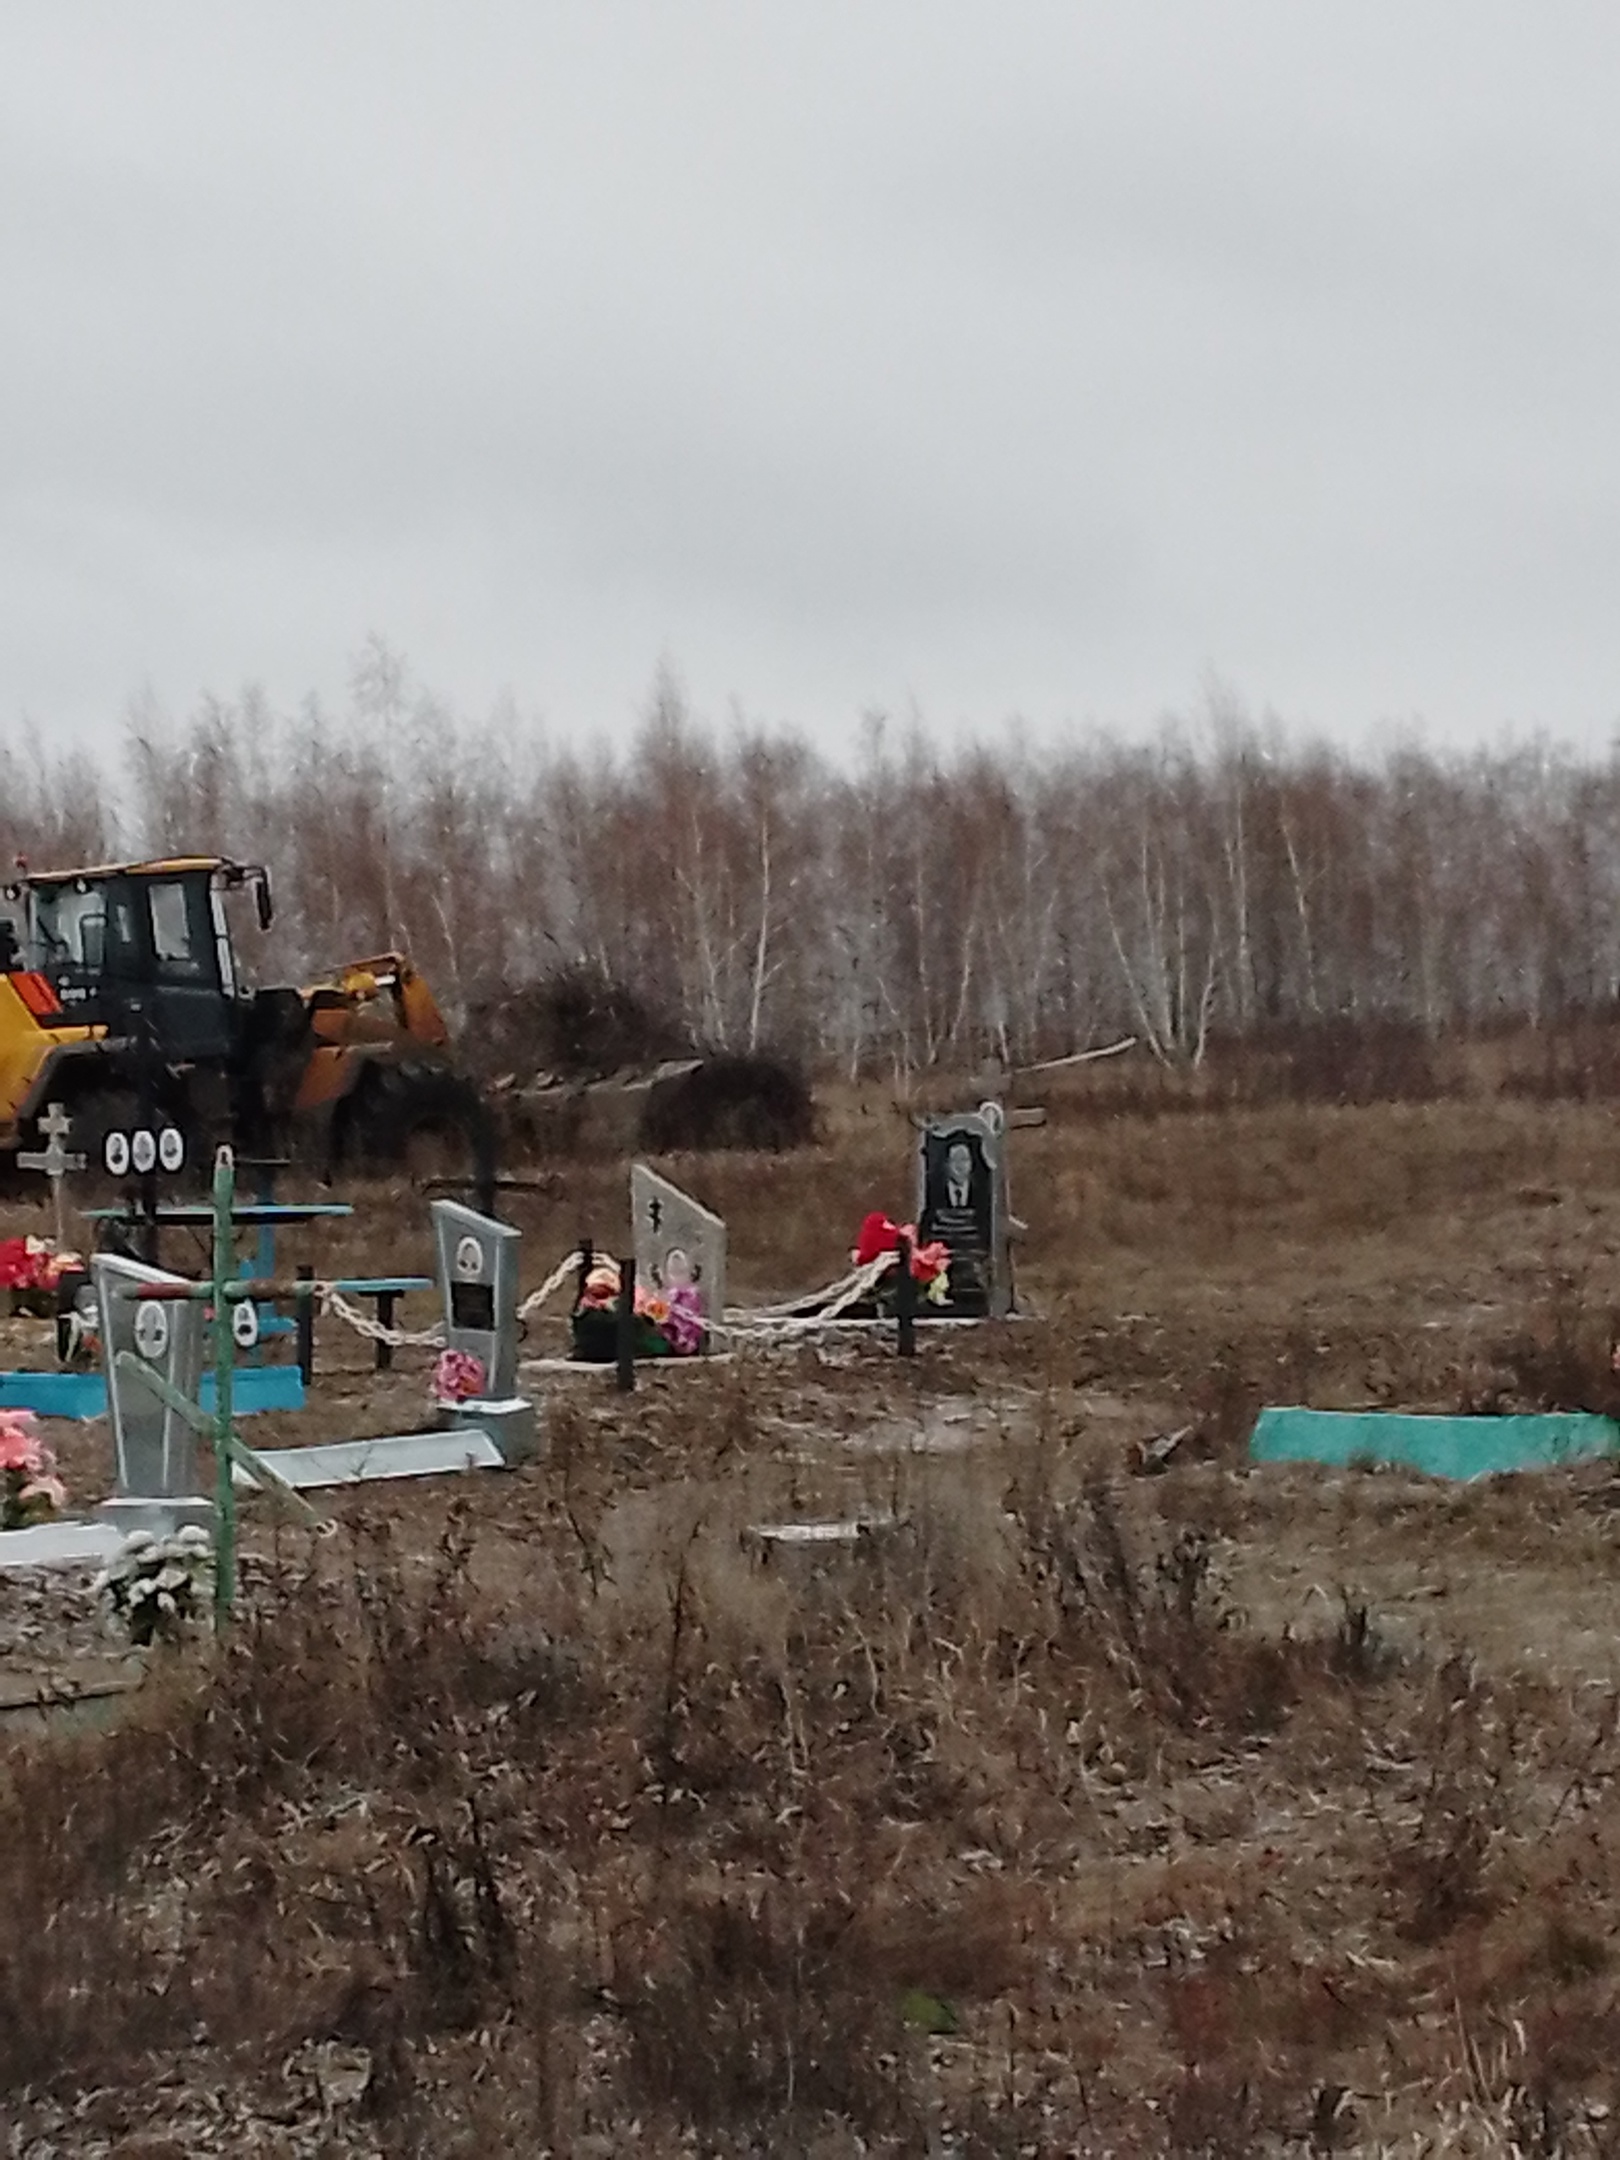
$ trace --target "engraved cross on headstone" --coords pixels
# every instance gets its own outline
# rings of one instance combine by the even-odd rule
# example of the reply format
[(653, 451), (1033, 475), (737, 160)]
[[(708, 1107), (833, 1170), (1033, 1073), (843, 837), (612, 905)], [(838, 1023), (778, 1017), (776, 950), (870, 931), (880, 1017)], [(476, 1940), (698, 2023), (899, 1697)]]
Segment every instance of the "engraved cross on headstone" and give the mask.
[(85, 1155), (67, 1152), (63, 1144), (72, 1128), (72, 1120), (60, 1102), (52, 1101), (39, 1122), (39, 1130), (47, 1139), (45, 1150), (17, 1155), (17, 1163), (21, 1169), (41, 1171), (50, 1181), (52, 1190), (56, 1245), (60, 1252), (66, 1245), (63, 1181), (67, 1172), (85, 1169)]

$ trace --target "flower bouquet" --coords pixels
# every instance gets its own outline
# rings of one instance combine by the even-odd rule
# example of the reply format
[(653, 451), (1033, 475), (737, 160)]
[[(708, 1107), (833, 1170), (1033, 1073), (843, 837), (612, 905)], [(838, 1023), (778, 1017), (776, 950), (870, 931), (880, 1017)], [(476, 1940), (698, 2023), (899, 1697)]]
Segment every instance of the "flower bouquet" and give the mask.
[(0, 1529), (12, 1530), (30, 1527), (56, 1515), (66, 1503), (66, 1490), (57, 1475), (53, 1454), (40, 1438), (33, 1413), (21, 1410), (0, 1411)]
[(204, 1614), (213, 1588), (213, 1554), (208, 1532), (195, 1524), (160, 1539), (148, 1531), (133, 1531), (95, 1584), (108, 1603), (112, 1618), (126, 1630), (132, 1643), (143, 1648), (156, 1641), (177, 1642), (189, 1624)]
[(894, 1265), (879, 1276), (871, 1298), (875, 1311), (889, 1317), (896, 1311), (898, 1256), (902, 1239), (909, 1243), (911, 1252), (910, 1271), (921, 1302), (942, 1307), (950, 1298), (949, 1249), (938, 1240), (920, 1244), (914, 1224), (897, 1224), (881, 1212), (873, 1211), (864, 1218), (850, 1257), (856, 1269), (866, 1269), (886, 1253), (895, 1255)]
[[(638, 1359), (699, 1355), (707, 1345), (708, 1327), (701, 1292), (693, 1285), (681, 1285), (667, 1292), (637, 1285), (632, 1353)], [(611, 1261), (599, 1260), (586, 1277), (571, 1319), (572, 1355), (581, 1362), (610, 1363), (617, 1359), (620, 1297), (619, 1269)]]
[(435, 1364), (430, 1385), (431, 1396), (437, 1407), (453, 1410), (468, 1400), (481, 1398), (488, 1384), (485, 1363), (473, 1353), (448, 1347), (440, 1355)]
[(83, 1270), (84, 1263), (77, 1254), (59, 1252), (51, 1241), (28, 1236), (0, 1240), (0, 1289), (9, 1292), (11, 1313), (47, 1318), (55, 1312), (58, 1284), (65, 1273)]

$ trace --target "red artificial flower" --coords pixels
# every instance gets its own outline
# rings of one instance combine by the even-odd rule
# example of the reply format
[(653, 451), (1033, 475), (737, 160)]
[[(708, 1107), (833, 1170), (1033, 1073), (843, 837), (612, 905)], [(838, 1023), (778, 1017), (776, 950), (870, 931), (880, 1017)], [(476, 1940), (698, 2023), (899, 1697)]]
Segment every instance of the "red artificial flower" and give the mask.
[(948, 1267), (949, 1249), (938, 1240), (921, 1245), (914, 1224), (898, 1224), (875, 1210), (864, 1218), (852, 1256), (855, 1267), (866, 1267), (885, 1253), (897, 1253), (903, 1238), (911, 1247), (911, 1273), (918, 1282), (927, 1285)]
[(854, 1264), (858, 1267), (868, 1266), (882, 1254), (898, 1250), (901, 1228), (880, 1212), (875, 1211), (864, 1217), (853, 1253)]
[(24, 1236), (0, 1241), (0, 1290), (18, 1290), (33, 1291), (54, 1289), (62, 1274), (69, 1268), (81, 1265), (77, 1255), (57, 1252), (46, 1240)]

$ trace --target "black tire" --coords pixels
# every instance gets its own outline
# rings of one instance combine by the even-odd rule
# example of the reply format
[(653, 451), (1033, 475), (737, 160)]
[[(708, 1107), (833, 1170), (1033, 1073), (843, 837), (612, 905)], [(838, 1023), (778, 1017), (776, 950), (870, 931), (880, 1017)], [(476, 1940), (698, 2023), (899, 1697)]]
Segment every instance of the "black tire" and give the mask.
[(466, 1181), (488, 1201), (494, 1185), (495, 1133), (492, 1117), (477, 1088), (461, 1074), (424, 1060), (374, 1061), (360, 1077), (335, 1120), (333, 1153), (340, 1168), (405, 1176), (414, 1184)]

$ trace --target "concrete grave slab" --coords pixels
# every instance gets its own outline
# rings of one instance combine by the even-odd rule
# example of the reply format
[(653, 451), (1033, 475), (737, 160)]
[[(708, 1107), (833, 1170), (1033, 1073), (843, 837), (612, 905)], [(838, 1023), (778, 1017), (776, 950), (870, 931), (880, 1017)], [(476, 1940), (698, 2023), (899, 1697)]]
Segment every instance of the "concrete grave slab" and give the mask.
[(493, 1442), (506, 1468), (533, 1460), (541, 1452), (535, 1404), (526, 1397), (515, 1396), (501, 1400), (471, 1398), (459, 1403), (447, 1418), (450, 1431), (478, 1433)]
[[(486, 1432), (469, 1428), (259, 1451), (264, 1466), (296, 1490), (304, 1491), (391, 1479), (506, 1468), (502, 1453)], [(237, 1486), (255, 1491), (259, 1486), (248, 1467), (239, 1464), (233, 1472)]]
[(119, 1551), (124, 1533), (112, 1523), (102, 1521), (61, 1520), (0, 1533), (0, 1569), (69, 1565), (105, 1566)]

